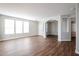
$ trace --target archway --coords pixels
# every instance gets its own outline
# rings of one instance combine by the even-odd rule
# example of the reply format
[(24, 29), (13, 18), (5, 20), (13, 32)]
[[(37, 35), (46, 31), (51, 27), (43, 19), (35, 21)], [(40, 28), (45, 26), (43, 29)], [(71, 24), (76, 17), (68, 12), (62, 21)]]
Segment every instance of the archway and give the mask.
[(45, 29), (46, 37), (50, 36), (54, 37), (58, 37), (58, 21), (56, 20), (48, 20), (45, 24)]

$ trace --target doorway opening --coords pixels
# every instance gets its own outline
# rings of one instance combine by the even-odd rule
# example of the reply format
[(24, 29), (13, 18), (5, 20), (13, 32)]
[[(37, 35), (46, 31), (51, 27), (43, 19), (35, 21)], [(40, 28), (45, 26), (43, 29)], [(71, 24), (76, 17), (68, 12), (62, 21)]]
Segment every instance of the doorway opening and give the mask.
[(76, 44), (76, 18), (74, 17), (70, 19), (72, 20), (71, 23), (71, 41), (75, 42), (74, 43), (74, 48)]
[(52, 20), (54, 21), (50, 20), (46, 22), (46, 37), (50, 37), (48, 36), (58, 38), (58, 21), (54, 20)]
[(72, 18), (71, 25), (71, 36), (72, 38), (76, 38), (76, 22), (75, 18)]

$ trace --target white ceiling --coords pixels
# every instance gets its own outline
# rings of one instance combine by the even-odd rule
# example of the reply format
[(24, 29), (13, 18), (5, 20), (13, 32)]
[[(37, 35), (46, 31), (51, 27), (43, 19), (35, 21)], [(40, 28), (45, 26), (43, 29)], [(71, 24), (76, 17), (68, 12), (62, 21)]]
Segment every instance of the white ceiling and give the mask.
[(5, 3), (7, 4), (3, 3), (5, 4), (0, 4), (0, 14), (3, 14), (11, 16), (18, 17), (31, 20), (36, 20), (41, 18), (50, 17), (61, 15), (68, 14), (74, 12), (73, 10), (75, 7), (75, 3), (27, 3), (23, 4), (25, 3), (22, 4), (18, 3), (20, 4), (16, 3)]

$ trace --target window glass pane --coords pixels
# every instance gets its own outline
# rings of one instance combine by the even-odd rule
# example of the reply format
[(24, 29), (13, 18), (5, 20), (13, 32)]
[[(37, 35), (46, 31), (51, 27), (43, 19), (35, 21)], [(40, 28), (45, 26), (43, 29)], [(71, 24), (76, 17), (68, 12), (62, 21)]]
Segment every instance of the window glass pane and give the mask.
[(5, 19), (5, 34), (14, 34), (14, 20), (11, 20)]
[(16, 21), (16, 33), (22, 33), (22, 21)]
[(24, 33), (28, 33), (29, 31), (29, 22), (24, 22)]

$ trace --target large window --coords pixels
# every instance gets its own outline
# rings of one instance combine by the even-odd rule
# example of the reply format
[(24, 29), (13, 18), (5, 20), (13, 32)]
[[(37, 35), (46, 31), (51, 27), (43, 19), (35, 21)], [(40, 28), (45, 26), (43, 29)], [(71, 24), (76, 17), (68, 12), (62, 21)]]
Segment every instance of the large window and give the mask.
[(5, 19), (5, 34), (14, 34), (14, 20)]
[(15, 34), (24, 33), (29, 33), (29, 22), (25, 21), (21, 21), (17, 20), (14, 21), (14, 20), (5, 19), (5, 34), (12, 34), (17, 33)]
[(16, 21), (16, 33), (22, 33), (22, 21)]
[(29, 31), (29, 22), (24, 22), (24, 33), (28, 33)]

